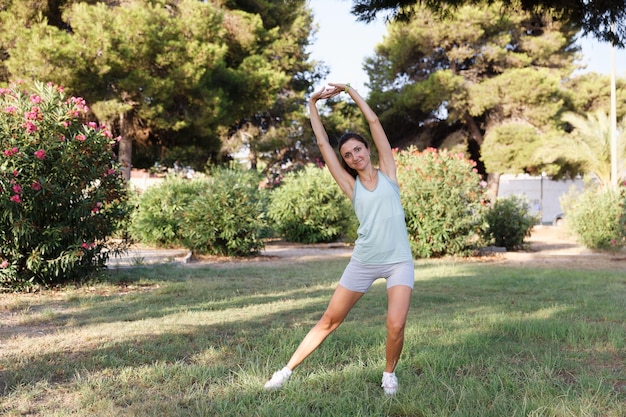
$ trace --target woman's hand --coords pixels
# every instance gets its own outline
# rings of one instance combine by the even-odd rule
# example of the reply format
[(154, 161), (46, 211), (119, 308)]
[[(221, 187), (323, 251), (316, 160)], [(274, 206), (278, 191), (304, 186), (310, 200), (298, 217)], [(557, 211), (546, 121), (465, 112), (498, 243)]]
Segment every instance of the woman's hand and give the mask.
[(349, 86), (349, 82), (348, 84), (342, 83), (329, 83), (328, 86), (334, 88), (334, 89), (339, 91), (339, 93), (344, 92), (348, 93), (346, 91)]
[(339, 94), (345, 90), (339, 86), (341, 85), (332, 83), (322, 87), (322, 89), (312, 94), (311, 98), (313, 101), (317, 101), (321, 99), (328, 99), (333, 97)]

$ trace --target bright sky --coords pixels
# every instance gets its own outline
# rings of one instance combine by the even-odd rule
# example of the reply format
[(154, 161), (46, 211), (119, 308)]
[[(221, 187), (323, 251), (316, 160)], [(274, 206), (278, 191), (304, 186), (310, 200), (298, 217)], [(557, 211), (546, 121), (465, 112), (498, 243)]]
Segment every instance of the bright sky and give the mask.
[[(313, 59), (325, 62), (330, 68), (330, 73), (326, 82), (350, 82), (364, 97), (368, 91), (365, 85), (369, 78), (363, 69), (364, 59), (373, 55), (375, 45), (381, 41), (386, 33), (385, 24), (382, 17), (371, 23), (367, 24), (356, 21), (356, 17), (350, 13), (352, 0), (310, 0), (310, 4), (314, 14), (315, 23), (320, 27), (311, 50)], [(587, 39), (581, 41), (583, 57), (582, 63), (587, 64), (587, 71), (609, 74), (611, 61), (611, 49), (609, 44)], [(615, 48), (614, 52), (616, 73), (618, 77), (626, 77), (626, 50)]]

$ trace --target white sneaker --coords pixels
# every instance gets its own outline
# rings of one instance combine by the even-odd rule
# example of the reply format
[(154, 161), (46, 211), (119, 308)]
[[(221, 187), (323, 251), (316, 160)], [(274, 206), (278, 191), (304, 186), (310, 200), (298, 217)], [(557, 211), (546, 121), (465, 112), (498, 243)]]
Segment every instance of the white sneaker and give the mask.
[(398, 389), (398, 380), (395, 373), (391, 373), (383, 372), (382, 383), (381, 387), (382, 387), (386, 395), (395, 395)]
[(264, 389), (269, 390), (273, 390), (280, 389), (287, 382), (293, 372), (289, 368), (285, 367), (284, 368), (274, 373), (271, 379), (267, 381), (265, 385), (264, 384)]

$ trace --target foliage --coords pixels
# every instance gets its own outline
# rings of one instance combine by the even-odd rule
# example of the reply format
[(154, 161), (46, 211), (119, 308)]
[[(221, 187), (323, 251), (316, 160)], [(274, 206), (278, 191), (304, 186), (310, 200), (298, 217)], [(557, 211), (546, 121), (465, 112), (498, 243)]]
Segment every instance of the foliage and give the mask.
[(248, 256), (259, 252), (264, 246), (263, 238), (265, 231), (265, 200), (259, 189), (259, 176), (254, 171), (241, 171), (229, 169), (216, 169), (187, 207), (183, 215), (181, 232), (185, 246), (195, 254), (205, 254), (235, 256)]
[(271, 192), (268, 215), (276, 232), (283, 236), (287, 241), (305, 243), (332, 242), (346, 236), (350, 230), (355, 229), (354, 225), (356, 221), (350, 201), (342, 192), (328, 171), (311, 164), (304, 169), (287, 174), (282, 185)]
[(258, 188), (259, 177), (256, 173), (225, 169), (215, 169), (210, 177), (189, 179), (176, 175), (170, 175), (161, 183), (151, 187), (137, 197), (137, 208), (133, 214), (130, 229), (131, 235), (141, 243), (163, 247), (185, 247), (197, 255), (208, 254), (234, 256), (243, 256), (256, 253), (263, 248), (263, 239), (267, 233), (264, 217), (266, 198)]
[(626, 189), (622, 187), (618, 189), (611, 187), (589, 187), (580, 194), (571, 193), (563, 197), (562, 205), (567, 221), (567, 227), (576, 237), (579, 243), (590, 249), (616, 250), (626, 246)]
[[(388, 35), (377, 47), (375, 56), (367, 60), (366, 66), (372, 90), (368, 101), (379, 115), (383, 124), (394, 128), (388, 130), (392, 146), (402, 147), (412, 144), (422, 149), (429, 147), (445, 147), (451, 140), (456, 146), (462, 141), (473, 160), (503, 171), (495, 172), (477, 165), (481, 173), (528, 172), (546, 172), (551, 175), (564, 174), (540, 153), (532, 158), (526, 158), (528, 144), (531, 149), (540, 146), (545, 137), (551, 137), (561, 130), (560, 114), (573, 103), (569, 92), (565, 89), (563, 80), (571, 76), (577, 49), (575, 42), (576, 30), (568, 23), (555, 21), (549, 13), (503, 13), (502, 2), (491, 2), (487, 5), (463, 5), (442, 19), (425, 7), (406, 21), (393, 22), (388, 27)], [(526, 125), (525, 131), (532, 132), (530, 145), (525, 141), (510, 142), (498, 129), (512, 130)], [(482, 149), (501, 146), (500, 139), (509, 143), (510, 155)]]
[[(592, 174), (601, 186), (620, 183), (622, 179), (618, 178), (612, 179), (611, 152), (612, 142), (610, 117), (604, 110), (598, 110), (585, 116), (570, 112), (563, 114), (563, 120), (570, 125), (571, 132), (553, 143), (551, 148), (544, 150), (555, 156), (563, 156), (580, 164), (581, 172)], [(623, 162), (626, 158), (626, 117), (619, 124), (616, 138), (617, 144), (617, 161), (622, 165), (617, 167), (618, 176), (626, 167)]]
[[(610, 108), (611, 104), (611, 86), (610, 75), (592, 72), (588, 72), (567, 78), (564, 84), (569, 93), (567, 98), (568, 102), (567, 107), (574, 109), (577, 113), (582, 114), (593, 113), (599, 110), (606, 110)], [(615, 87), (617, 99), (616, 106), (616, 114), (618, 119), (622, 119), (626, 114), (626, 100), (620, 99), (626, 96), (626, 78), (618, 77), (615, 81)]]
[(530, 237), (533, 226), (539, 221), (538, 217), (530, 215), (530, 207), (528, 201), (523, 197), (515, 195), (511, 195), (510, 197), (498, 198), (485, 210), (485, 217), (486, 227), (483, 232), (483, 238), (487, 241), (499, 247), (504, 247), (508, 250), (522, 249), (525, 237)]
[[(231, 155), (243, 149), (248, 150), (248, 159), (251, 169), (262, 169), (266, 175), (270, 172), (279, 174), (300, 168), (315, 159), (319, 153), (314, 141), (303, 140), (311, 129), (307, 114), (302, 111), (306, 93), (310, 92), (313, 84), (326, 76), (328, 71), (324, 65), (310, 61), (309, 54), (304, 46), (315, 33), (313, 17), (303, 0), (290, 0), (283, 2), (265, 2), (263, 9), (273, 8), (282, 11), (280, 18), (275, 22), (279, 27), (272, 31), (273, 44), (262, 49), (265, 58), (286, 75), (285, 82), (281, 90), (271, 97), (272, 101), (271, 105), (257, 109), (253, 113), (241, 118), (222, 135), (223, 146)], [(259, 10), (264, 18), (272, 18), (270, 13)]]
[(480, 239), (483, 224), (483, 210), (484, 190), (474, 162), (459, 153), (453, 154), (445, 150), (440, 151), (430, 148), (421, 152), (412, 146), (405, 150), (397, 153), (398, 180), (402, 191), (402, 200), (405, 212), (409, 237), (413, 254), (420, 258), (439, 257), (449, 255), (468, 255), (483, 244)]
[[(626, 27), (623, 23), (626, 19), (626, 13), (623, 2), (618, 1), (600, 2), (549, 0), (525, 0), (521, 2), (513, 0), (501, 0), (505, 14), (517, 13), (523, 10), (532, 13), (543, 10), (554, 10), (556, 18), (575, 22), (576, 26), (581, 27), (584, 33), (591, 33), (600, 40), (623, 46), (626, 42)], [(352, 11), (359, 19), (368, 22), (374, 19), (378, 14), (389, 13), (390, 17), (402, 20), (410, 18), (420, 11), (414, 5), (424, 4), (432, 11), (442, 16), (448, 15), (463, 5), (481, 3), (474, 0), (429, 0), (423, 2), (419, 0), (353, 0), (354, 5)]]
[(500, 173), (504, 172), (513, 173), (524, 173), (529, 161), (531, 161), (535, 153), (541, 149), (540, 130), (530, 124), (510, 122), (493, 128), (486, 134), (481, 152), (481, 157), (488, 172)]
[(128, 216), (126, 185), (122, 179), (111, 148), (117, 143), (109, 131), (86, 119), (88, 108), (84, 99), (77, 97), (67, 97), (61, 87), (36, 83), (30, 92), (19, 83), (0, 90), (0, 147), (2, 151), (0, 169), (0, 280), (3, 285), (20, 286), (30, 283), (51, 285), (73, 280), (80, 280), (102, 267), (115, 247), (107, 238), (114, 234)]
[[(198, 146), (205, 161), (222, 162), (222, 135), (233, 127), (258, 119), (261, 128), (273, 132), (277, 127), (297, 131), (292, 113), (300, 109), (303, 96), (320, 75), (306, 52), (313, 26), (311, 13), (305, 0), (289, 0), (278, 2), (254, 2), (244, 1), (212, 2), (192, 0), (133, 0), (113, 2), (69, 0), (42, 2), (40, 15), (21, 7), (19, 2), (10, 2), (0, 12), (0, 42), (5, 52), (4, 71), (13, 77), (46, 79), (65, 85), (69, 90), (88, 99), (96, 116), (136, 148), (157, 150), (145, 154), (158, 156), (175, 146)], [(294, 147), (297, 139), (281, 131), (270, 135), (269, 148)], [(156, 161), (141, 160), (144, 169)], [(180, 161), (187, 166), (196, 161)], [(125, 145), (124, 154), (131, 153)]]
[(202, 179), (188, 180), (176, 175), (169, 175), (159, 184), (149, 187), (141, 194), (136, 196), (136, 209), (132, 212), (129, 231), (132, 238), (142, 243), (159, 247), (174, 247), (183, 245), (182, 224), (184, 215), (192, 201), (206, 186), (206, 181)]

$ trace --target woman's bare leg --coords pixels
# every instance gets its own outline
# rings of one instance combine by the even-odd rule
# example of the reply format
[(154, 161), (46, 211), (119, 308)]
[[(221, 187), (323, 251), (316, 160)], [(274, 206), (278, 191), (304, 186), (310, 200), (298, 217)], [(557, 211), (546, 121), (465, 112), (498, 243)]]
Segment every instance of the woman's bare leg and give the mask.
[(338, 284), (325, 312), (319, 321), (309, 332), (302, 341), (287, 364), (287, 368), (293, 370), (305, 360), (325, 339), (330, 334), (343, 322), (352, 308), (364, 293), (352, 291)]
[(409, 309), (412, 290), (409, 286), (397, 285), (388, 289), (388, 307), (386, 324), (387, 328), (386, 357), (386, 363), (385, 372), (393, 373), (402, 352), (404, 341), (404, 331)]

